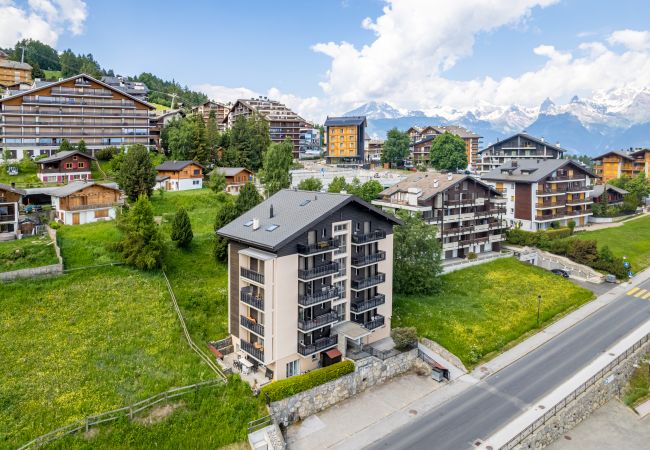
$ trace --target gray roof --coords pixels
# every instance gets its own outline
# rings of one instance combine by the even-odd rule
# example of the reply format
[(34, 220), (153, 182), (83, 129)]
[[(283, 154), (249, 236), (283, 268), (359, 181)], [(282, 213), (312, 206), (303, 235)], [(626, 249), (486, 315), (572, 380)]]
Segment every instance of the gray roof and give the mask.
[(627, 195), (629, 192), (624, 189), (614, 186), (610, 184), (605, 184), (607, 185), (598, 185), (594, 186), (594, 187), (592, 195), (594, 197), (598, 197), (603, 194), (604, 190), (607, 189), (607, 191), (613, 191), (622, 195)]
[(625, 158), (629, 160), (633, 160), (634, 159), (631, 154), (626, 152), (614, 150), (611, 150), (598, 156), (592, 158), (592, 160), (598, 160), (606, 156), (611, 154), (619, 156)]
[(72, 150), (70, 151), (61, 151), (51, 156), (35, 161), (40, 164), (59, 161), (75, 154), (83, 156), (93, 160), (95, 160), (95, 158), (89, 155), (77, 150)]
[(28, 70), (32, 70), (32, 66), (26, 63), (22, 63), (20, 62), (7, 59), (1, 59), (0, 57), (0, 67), (8, 68), (11, 69)]
[(343, 126), (354, 125), (358, 126), (366, 123), (366, 116), (347, 116), (345, 117), (327, 117), (326, 122), (325, 120), (324, 126)]
[(486, 180), (517, 181), (527, 183), (534, 183), (548, 176), (557, 170), (571, 164), (575, 168), (576, 168), (595, 178), (597, 176), (573, 160), (557, 159), (538, 160), (518, 159), (509, 161), (481, 176), (481, 178)]
[(8, 191), (11, 192), (22, 195), (25, 195), (26, 193), (24, 190), (13, 187), (12, 186), (0, 183), (0, 190)]
[(494, 188), (475, 178), (465, 174), (432, 172), (420, 172), (414, 174), (386, 189), (378, 194), (382, 197), (388, 197), (397, 192), (407, 192), (409, 188), (419, 188), (422, 194), (420, 200), (427, 200), (439, 193), (442, 192), (467, 179), (474, 180), (480, 185), (491, 191), (496, 192)]
[(54, 197), (65, 197), (76, 192), (88, 187), (95, 185), (118, 191), (119, 189), (110, 185), (105, 185), (92, 182), (79, 181), (75, 181), (56, 189), (49, 194)]
[[(286, 189), (280, 191), (253, 208), (217, 231), (219, 235), (265, 249), (275, 251), (315, 223), (349, 203), (355, 202), (364, 208), (396, 224), (400, 224), (398, 220), (358, 198), (350, 194), (327, 193)], [(259, 219), (260, 225), (259, 229), (254, 230), (252, 226), (244, 226), (255, 218)], [(266, 231), (270, 225), (278, 225), (273, 231)], [(271, 206), (273, 206), (273, 217), (269, 217)]]
[(234, 176), (247, 169), (243, 167), (217, 167), (210, 173), (218, 172), (222, 173), (225, 177), (230, 177)]
[(202, 168), (204, 167), (197, 162), (192, 160), (181, 160), (177, 161), (176, 160), (172, 161), (166, 161), (156, 167), (156, 170), (161, 171), (179, 171), (191, 164), (194, 164)]
[(480, 150), (479, 149), (479, 154), (493, 147), (497, 144), (503, 143), (518, 137), (522, 137), (533, 141), (541, 145), (543, 145), (560, 152), (569, 152), (565, 149), (556, 144), (553, 144), (541, 138), (536, 137), (522, 132), (509, 137), (504, 139), (499, 140)]

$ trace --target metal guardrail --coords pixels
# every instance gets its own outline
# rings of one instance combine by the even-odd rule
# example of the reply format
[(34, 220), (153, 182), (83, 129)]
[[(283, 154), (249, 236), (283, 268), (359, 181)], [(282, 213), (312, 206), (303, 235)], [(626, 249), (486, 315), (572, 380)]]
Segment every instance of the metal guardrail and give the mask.
[(253, 432), (261, 429), (274, 423), (273, 418), (270, 414), (266, 416), (249, 422), (248, 427), (248, 432), (249, 434)]
[(573, 401), (581, 394), (585, 392), (590, 387), (603, 378), (603, 376), (609, 372), (636, 351), (650, 339), (650, 334), (647, 334), (624, 352), (591, 377), (563, 399), (557, 403), (541, 417), (537, 419), (500, 448), (500, 450), (511, 450), (527, 437), (532, 434), (541, 427), (560, 410)]

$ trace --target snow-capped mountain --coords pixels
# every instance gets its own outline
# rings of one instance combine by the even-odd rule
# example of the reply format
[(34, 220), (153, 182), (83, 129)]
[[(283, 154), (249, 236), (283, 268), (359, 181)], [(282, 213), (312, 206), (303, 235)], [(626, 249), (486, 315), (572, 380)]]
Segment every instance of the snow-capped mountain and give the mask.
[(547, 97), (538, 107), (525, 107), (518, 105), (496, 105), (482, 104), (472, 109), (460, 110), (434, 105), (424, 111), (408, 111), (384, 102), (372, 102), (362, 105), (344, 115), (366, 115), (369, 122), (368, 133), (373, 136), (382, 137), (391, 127), (406, 129), (413, 126), (459, 124), (483, 136), (483, 146), (514, 133), (525, 130), (530, 134), (542, 136), (553, 142), (559, 141), (562, 146), (577, 153), (594, 155), (609, 149), (619, 149), (631, 147), (650, 146), (650, 86), (640, 89), (626, 86), (617, 89), (595, 92), (590, 98), (575, 96), (565, 103), (558, 103)]

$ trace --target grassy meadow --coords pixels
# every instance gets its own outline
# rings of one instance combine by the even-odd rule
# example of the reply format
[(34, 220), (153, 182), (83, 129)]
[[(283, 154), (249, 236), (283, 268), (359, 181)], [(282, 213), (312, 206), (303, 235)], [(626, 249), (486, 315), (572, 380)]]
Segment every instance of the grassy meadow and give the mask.
[(0, 242), (0, 272), (4, 272), (49, 265), (58, 263), (54, 246), (48, 235), (42, 235), (44, 236), (28, 237), (18, 240)]

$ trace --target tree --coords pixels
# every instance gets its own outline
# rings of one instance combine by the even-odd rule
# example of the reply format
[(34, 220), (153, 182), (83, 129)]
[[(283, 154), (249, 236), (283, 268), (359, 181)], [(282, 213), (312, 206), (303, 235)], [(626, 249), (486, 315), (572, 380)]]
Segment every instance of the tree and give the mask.
[(380, 192), (384, 190), (383, 186), (376, 180), (369, 180), (362, 184), (360, 191), (357, 195), (361, 198), (367, 202), (370, 202), (378, 197)]
[(64, 138), (61, 142), (58, 149), (59, 153), (61, 151), (70, 151), (74, 150), (74, 146), (66, 139)]
[(408, 134), (405, 132), (400, 132), (396, 127), (387, 132), (387, 138), (383, 145), (382, 150), (381, 159), (382, 163), (400, 164), (409, 156), (409, 146), (410, 142)]
[(215, 168), (211, 174), (209, 180), (209, 188), (215, 192), (221, 192), (225, 190), (227, 185), (227, 181), (225, 176), (223, 172)]
[(181, 160), (196, 159), (200, 164), (205, 164), (208, 158), (205, 137), (205, 128), (202, 118), (197, 115), (192, 115), (184, 118), (172, 120), (166, 127), (164, 144), (174, 159)]
[(77, 145), (77, 150), (83, 153), (87, 153), (87, 147), (85, 142), (82, 138)]
[[(146, 147), (140, 144), (136, 144), (129, 147), (128, 151), (120, 165), (119, 171), (116, 175), (117, 183), (131, 201), (135, 201), (142, 195), (150, 196), (155, 185), (156, 171), (152, 162), (148, 151)], [(112, 162), (116, 159), (115, 157)]]
[(621, 208), (622, 212), (627, 213), (634, 213), (641, 202), (640, 201), (635, 193), (630, 193), (625, 195)]
[(262, 198), (254, 184), (250, 182), (247, 182), (242, 186), (235, 202), (235, 208), (238, 216), (244, 213), (252, 208), (262, 202), (263, 198)]
[(215, 237), (213, 248), (213, 255), (216, 262), (227, 262), (228, 258), (228, 240), (224, 237), (217, 234), (216, 232), (221, 228), (235, 219), (238, 215), (237, 210), (233, 201), (229, 195), (227, 201), (223, 203), (217, 212), (214, 225)]
[(268, 122), (257, 115), (253, 113), (250, 117), (240, 116), (236, 118), (230, 131), (229, 140), (229, 148), (236, 151), (239, 159), (239, 164), (256, 173), (263, 164), (263, 156), (271, 143), (270, 139)]
[(297, 187), (301, 190), (312, 191), (322, 191), (322, 183), (319, 179), (312, 177), (301, 180)]
[(431, 166), (440, 171), (455, 171), (466, 168), (468, 164), (466, 149), (466, 145), (462, 138), (448, 132), (446, 132), (441, 135), (436, 137), (432, 143), (430, 153)]
[(391, 336), (395, 344), (395, 348), (398, 350), (406, 350), (416, 345), (418, 340), (417, 331), (415, 327), (404, 327), (400, 328), (394, 328), (391, 332)]
[(359, 197), (361, 196), (362, 185), (358, 177), (355, 176), (349, 184), (348, 183), (346, 187), (347, 189), (347, 193), (350, 194), (355, 195)]
[(265, 186), (267, 196), (270, 196), (282, 189), (290, 187), (291, 183), (291, 178), (290, 169), (293, 159), (292, 155), (293, 147), (291, 140), (287, 139), (281, 144), (273, 143), (264, 155), (264, 162), (260, 177), (262, 182)]
[(214, 110), (211, 110), (208, 117), (205, 132), (205, 139), (208, 158), (206, 162), (212, 167), (217, 163), (218, 157), (218, 152), (220, 144), (220, 137), (219, 130), (216, 119), (216, 114)]
[(124, 233), (124, 237), (117, 245), (117, 250), (121, 253), (127, 264), (143, 270), (150, 270), (156, 268), (161, 267), (164, 254), (164, 244), (162, 236), (158, 227), (154, 220), (153, 211), (151, 204), (145, 194), (138, 197), (133, 207), (118, 221), (118, 225)]
[(639, 174), (631, 179), (625, 183), (624, 189), (633, 194), (637, 201), (637, 207), (642, 203), (642, 199), (648, 196), (649, 193), (648, 182), (644, 172), (640, 172)]
[(328, 192), (335, 193), (339, 193), (342, 191), (346, 190), (347, 183), (346, 182), (345, 178), (342, 176), (337, 176), (332, 179), (332, 180), (328, 187)]
[(577, 224), (576, 224), (575, 220), (569, 220), (567, 223), (567, 227), (569, 228), (571, 236), (572, 234), (573, 236), (574, 230), (575, 228)]
[(179, 248), (188, 248), (193, 238), (193, 234), (189, 216), (185, 208), (181, 207), (176, 213), (172, 225), (171, 238)]
[(419, 215), (411, 215), (408, 211), (400, 210), (398, 215), (404, 224), (394, 227), (394, 286), (395, 292), (408, 295), (428, 295), (437, 291), (441, 284), (440, 275), (442, 271), (441, 260), (441, 248), (436, 236), (437, 227), (425, 223)]

